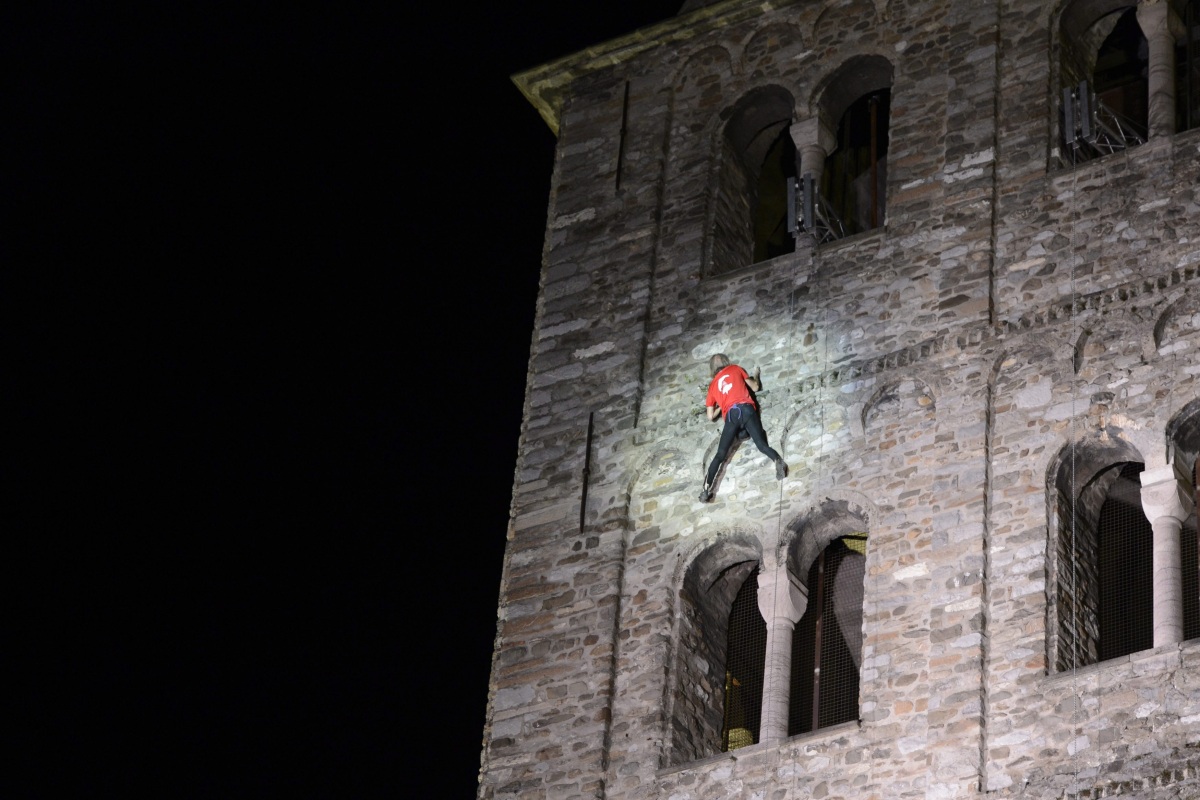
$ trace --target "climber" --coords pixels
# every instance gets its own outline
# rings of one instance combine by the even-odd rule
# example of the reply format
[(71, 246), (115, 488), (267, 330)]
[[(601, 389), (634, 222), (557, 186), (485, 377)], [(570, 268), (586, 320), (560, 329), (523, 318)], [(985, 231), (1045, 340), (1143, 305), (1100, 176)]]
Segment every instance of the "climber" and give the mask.
[(766, 435), (759, 418), (757, 405), (752, 393), (761, 390), (760, 371), (756, 366), (752, 377), (741, 367), (732, 363), (724, 353), (716, 353), (708, 360), (712, 378), (705, 401), (707, 416), (710, 421), (716, 420), (719, 413), (724, 416), (724, 426), (716, 453), (708, 469), (703, 488), (699, 496), (700, 502), (708, 502), (713, 496), (713, 487), (717, 474), (736, 438), (747, 435), (753, 440), (758, 450), (774, 461), (777, 479), (782, 480), (788, 473), (787, 465), (778, 452), (768, 445)]

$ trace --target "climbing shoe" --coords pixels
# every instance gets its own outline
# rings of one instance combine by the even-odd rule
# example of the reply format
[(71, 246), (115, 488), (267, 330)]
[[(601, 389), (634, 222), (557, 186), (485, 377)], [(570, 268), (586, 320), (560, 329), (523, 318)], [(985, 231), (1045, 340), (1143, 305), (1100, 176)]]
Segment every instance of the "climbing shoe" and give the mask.
[(709, 502), (713, 496), (713, 492), (708, 488), (703, 488), (699, 494), (699, 498), (700, 502), (705, 503)]
[(777, 480), (783, 480), (788, 473), (788, 468), (786, 463), (781, 457), (775, 461), (776, 475)]

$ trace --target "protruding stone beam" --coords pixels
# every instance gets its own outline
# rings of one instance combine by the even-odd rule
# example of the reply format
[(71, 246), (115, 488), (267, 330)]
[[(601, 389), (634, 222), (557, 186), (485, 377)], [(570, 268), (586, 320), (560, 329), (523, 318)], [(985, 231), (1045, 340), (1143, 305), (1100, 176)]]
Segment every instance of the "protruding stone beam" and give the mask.
[(1175, 459), (1172, 464), (1145, 470), (1141, 474), (1141, 498), (1143, 510), (1151, 524), (1153, 533), (1153, 643), (1155, 647), (1183, 641), (1183, 611), (1180, 533), (1183, 522), (1192, 514), (1193, 502), (1188, 481), (1177, 467), (1179, 460)]
[(1175, 39), (1183, 30), (1182, 22), (1171, 8), (1167, 0), (1139, 0), (1136, 12), (1137, 19), (1148, 44), (1148, 138), (1171, 136), (1175, 131)]
[(767, 626), (767, 636), (759, 742), (780, 741), (787, 737), (790, 687), (792, 642), (794, 627), (803, 615), (807, 606), (808, 590), (788, 570), (786, 566), (779, 566), (758, 574), (758, 606)]

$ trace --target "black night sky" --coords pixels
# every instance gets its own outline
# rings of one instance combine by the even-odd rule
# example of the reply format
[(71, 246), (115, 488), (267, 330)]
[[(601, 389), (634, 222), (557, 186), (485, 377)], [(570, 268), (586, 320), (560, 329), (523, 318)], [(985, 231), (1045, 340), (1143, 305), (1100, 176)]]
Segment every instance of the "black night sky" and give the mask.
[[(5, 297), (11, 307), (10, 418), (30, 442), (11, 449), (6, 484), (23, 502), (10, 532), (37, 552), (22, 560), (12, 649), (31, 677), (18, 695), (17, 796), (160, 797), (474, 797), (499, 581), (552, 165), (554, 136), (510, 81), (510, 74), (674, 15), (680, 1), (539, 2), (505, 5), (366, 3), (43, 4), (4, 25), (3, 78), (9, 146), (3, 158)], [(53, 754), (54, 769), (32, 768), (34, 755)]]

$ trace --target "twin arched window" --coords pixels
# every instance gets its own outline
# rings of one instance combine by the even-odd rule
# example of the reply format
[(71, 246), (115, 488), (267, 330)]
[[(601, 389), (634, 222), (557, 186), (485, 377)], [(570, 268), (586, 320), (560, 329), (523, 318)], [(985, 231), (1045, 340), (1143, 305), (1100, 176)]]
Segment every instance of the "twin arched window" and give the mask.
[[(828, 539), (818, 552), (795, 557), (796, 562), (811, 561), (806, 571), (807, 602), (791, 630), (790, 643), (777, 638), (771, 646), (787, 648), (771, 658), (775, 663), (786, 653), (791, 672), (771, 686), (765, 679), (768, 660), (768, 621), (764, 618), (773, 604), (761, 596), (758, 558), (728, 564), (729, 559), (751, 554), (752, 544), (727, 542), (710, 549), (695, 561), (684, 582), (677, 665), (678, 688), (673, 710), (673, 761), (681, 763), (759, 743), (774, 729), (776, 736), (796, 735), (858, 719), (859, 708), (859, 674), (862, 647), (863, 593), (867, 540), (865, 534), (843, 533)], [(782, 704), (786, 693), (787, 720), (763, 726), (769, 708)], [(764, 696), (764, 691), (782, 693), (775, 698)]]
[(763, 87), (747, 94), (733, 108), (722, 134), (713, 217), (710, 274), (721, 274), (794, 251), (796, 235), (803, 229), (823, 242), (879, 227), (884, 223), (892, 66), (880, 56), (858, 56), (847, 61), (833, 74), (822, 91), (811, 134), (795, 131), (795, 101), (789, 92), (778, 86)]

